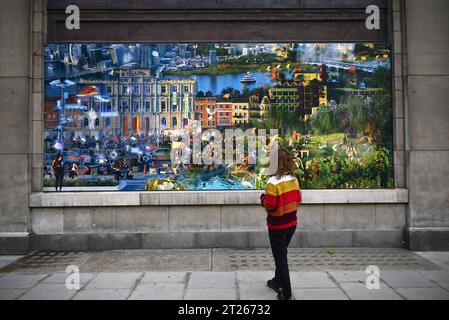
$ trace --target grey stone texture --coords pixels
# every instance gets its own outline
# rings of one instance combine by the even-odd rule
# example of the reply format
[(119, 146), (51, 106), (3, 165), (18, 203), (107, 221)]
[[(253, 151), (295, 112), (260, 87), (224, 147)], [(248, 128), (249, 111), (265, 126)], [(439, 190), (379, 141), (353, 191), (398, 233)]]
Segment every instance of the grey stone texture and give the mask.
[[(19, 253), (35, 249), (70, 250), (137, 248), (221, 247), (226, 244), (231, 247), (268, 247), (265, 231), (264, 213), (258, 205), (260, 191), (201, 192), (121, 193), (116, 192), (45, 194), (39, 192), (42, 188), (42, 130), (43, 68), (42, 45), (46, 40), (46, 1), (8, 0), (0, 3), (0, 39), (9, 45), (0, 47), (0, 93), (2, 100), (0, 107), (0, 132), (3, 137), (0, 141), (0, 253)], [(408, 189), (380, 190), (304, 190), (304, 204), (299, 213), (299, 232), (291, 246), (401, 246), (404, 239), (412, 250), (449, 249), (449, 189), (446, 182), (449, 171), (449, 139), (447, 103), (449, 99), (448, 20), (449, 1), (436, 0), (430, 5), (418, 0), (409, 0), (402, 9), (403, 1), (393, 0), (393, 30), (395, 99), (395, 186)], [(195, 37), (217, 32), (218, 24), (210, 23), (211, 29), (192, 29), (187, 32)], [(254, 36), (260, 36), (268, 26), (254, 25)], [(222, 37), (237, 29), (223, 30)], [(265, 6), (280, 5), (275, 1), (269, 1)], [(406, 238), (401, 236), (405, 226)], [(180, 30), (180, 36), (187, 30)]]
[(417, 0), (412, 0), (406, 2), (405, 11), (407, 30), (407, 60), (408, 75), (406, 80), (408, 96), (407, 108), (409, 133), (408, 138), (409, 143), (407, 176), (410, 193), (410, 201), (408, 211), (408, 245), (413, 250), (447, 250), (449, 246), (449, 232), (448, 207), (449, 191), (446, 177), (449, 171), (449, 135), (448, 126), (449, 114), (446, 107), (449, 96), (449, 62), (447, 55), (449, 44), (447, 36), (449, 29), (449, 21), (446, 14), (449, 9), (449, 2), (442, 0), (433, 1), (431, 5)]
[[(230, 271), (231, 270), (216, 271), (216, 263), (210, 264), (205, 268), (194, 272), (197, 261), (184, 259), (185, 255), (198, 256), (196, 250), (174, 250), (120, 251), (94, 252), (85, 257), (85, 262), (80, 262), (80, 289), (67, 289), (65, 285), (67, 274), (59, 270), (54, 264), (43, 273), (40, 268), (28, 269), (24, 266), (10, 273), (0, 273), (0, 300), (127, 300), (276, 300), (276, 293), (266, 286), (266, 281), (274, 277), (274, 265), (260, 271), (255, 269)], [(343, 268), (334, 266), (322, 271), (290, 271), (292, 286), (293, 300), (367, 300), (380, 299), (385, 300), (416, 299), (449, 300), (449, 266), (444, 263), (447, 259), (448, 252), (427, 252), (418, 254), (427, 257), (426, 264), (417, 264), (412, 261), (396, 270), (386, 268), (380, 264), (380, 289), (368, 289), (365, 284), (369, 274), (364, 272), (364, 266), (353, 271), (348, 265)], [(349, 260), (366, 261), (367, 254), (374, 251), (382, 255), (390, 255), (390, 259), (418, 256), (417, 254), (395, 249), (352, 249), (347, 252)], [(139, 272), (129, 270), (140, 270), (141, 259), (157, 260), (158, 256), (167, 262), (176, 261), (183, 267), (178, 271), (160, 271), (157, 263), (145, 264), (145, 271)], [(314, 270), (319, 266), (319, 262), (314, 262), (320, 249), (301, 249), (303, 258), (315, 264)], [(229, 260), (235, 257), (236, 251), (221, 251)], [(240, 250), (240, 254), (249, 256), (255, 253), (251, 250)], [(81, 270), (92, 267), (97, 268), (101, 265), (97, 272), (85, 272)], [(217, 254), (217, 250), (207, 250), (210, 258)], [(435, 267), (432, 262), (441, 263), (441, 268)], [(294, 264), (294, 256), (289, 256), (293, 258), (290, 264)], [(14, 261), (11, 257), (5, 260)], [(110, 267), (106, 266), (109, 260)]]

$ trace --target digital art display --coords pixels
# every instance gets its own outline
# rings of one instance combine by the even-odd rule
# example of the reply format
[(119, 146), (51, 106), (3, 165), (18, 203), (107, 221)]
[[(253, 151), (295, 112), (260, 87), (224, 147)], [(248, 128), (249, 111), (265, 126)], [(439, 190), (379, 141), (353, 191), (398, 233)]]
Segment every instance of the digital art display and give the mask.
[[(265, 129), (268, 133), (276, 128), (278, 135), (277, 143), (293, 152), (297, 167), (296, 173), (302, 189), (336, 189), (393, 188), (393, 139), (390, 48), (386, 43), (221, 43), (217, 44), (197, 43), (142, 44), (48, 44), (45, 48), (44, 157), (44, 191), (87, 191), (110, 190), (206, 190), (263, 189), (269, 177), (262, 172), (263, 164), (252, 159), (259, 154), (251, 152), (245, 137), (242, 161), (215, 163), (197, 161), (173, 162), (172, 150), (186, 134), (199, 136), (196, 146), (202, 152), (211, 141), (209, 132), (224, 134), (230, 129), (257, 134)], [(236, 142), (223, 139), (223, 153)]]

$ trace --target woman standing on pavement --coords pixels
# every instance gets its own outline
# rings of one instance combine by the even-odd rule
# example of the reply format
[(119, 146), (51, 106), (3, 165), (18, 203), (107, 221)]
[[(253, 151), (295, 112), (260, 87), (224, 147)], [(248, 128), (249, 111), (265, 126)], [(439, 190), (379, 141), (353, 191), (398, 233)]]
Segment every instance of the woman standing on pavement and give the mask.
[(278, 151), (278, 168), (276, 174), (269, 178), (265, 192), (261, 197), (261, 202), (268, 214), (267, 221), (270, 242), (276, 268), (274, 278), (267, 281), (267, 285), (278, 293), (278, 300), (289, 300), (291, 297), (291, 285), (289, 273), (287, 254), (288, 254), (288, 246), (295, 232), (297, 223), (297, 212), (301, 199), (301, 194), (298, 180), (294, 175), (295, 165), (293, 156), (287, 149), (281, 148)]

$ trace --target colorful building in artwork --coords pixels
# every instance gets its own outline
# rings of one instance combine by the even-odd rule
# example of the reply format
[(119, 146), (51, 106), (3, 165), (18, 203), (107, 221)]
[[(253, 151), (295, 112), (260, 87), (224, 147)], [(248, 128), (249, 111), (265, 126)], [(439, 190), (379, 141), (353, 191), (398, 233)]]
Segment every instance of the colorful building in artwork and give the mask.
[(277, 108), (281, 110), (285, 110), (291, 112), (297, 111), (299, 115), (300, 120), (307, 121), (312, 113), (316, 112), (319, 106), (327, 103), (327, 87), (324, 83), (323, 79), (326, 75), (325, 71), (318, 73), (304, 73), (300, 71), (295, 74), (295, 79), (300, 83), (294, 82), (291, 84), (285, 84), (281, 86), (274, 87), (269, 90), (269, 98), (272, 108)]
[(215, 128), (217, 119), (216, 114), (216, 97), (203, 97), (201, 98), (196, 98), (194, 104), (194, 120), (198, 120), (202, 128)]
[(216, 115), (217, 119), (216, 126), (219, 127), (223, 127), (232, 126), (233, 124), (233, 103), (229, 101), (225, 101), (227, 102), (217, 102), (216, 107)]
[(292, 86), (288, 86), (284, 86), (274, 87), (269, 89), (269, 99), (271, 104), (271, 108), (274, 108), (278, 110), (283, 110), (292, 112), (296, 110), (299, 106), (298, 97), (299, 99), (298, 91), (298, 87), (293, 85)]
[(160, 125), (162, 130), (174, 130), (178, 129), (191, 128), (194, 118), (194, 97), (196, 90), (196, 81), (192, 79), (163, 79), (158, 81), (160, 88)]
[(56, 108), (56, 102), (54, 101), (45, 101), (44, 106), (44, 128), (47, 129), (54, 129), (58, 125), (59, 113), (57, 109)]
[[(81, 79), (79, 83), (80, 91), (85, 90), (87, 86), (95, 86), (99, 88), (99, 94), (82, 96), (78, 97), (82, 104), (88, 106), (88, 110), (95, 110), (101, 124), (101, 118), (112, 118), (109, 120), (105, 119), (107, 124), (117, 122), (118, 133), (127, 136), (134, 134), (159, 134), (165, 130), (178, 129), (192, 126), (193, 116), (194, 95), (196, 91), (196, 81), (192, 79), (158, 79), (152, 75), (149, 68), (121, 68), (115, 70), (110, 79), (100, 80), (89, 80)], [(113, 118), (118, 118), (115, 122)]]
[(240, 125), (245, 125), (249, 123), (249, 103), (238, 103), (234, 102), (233, 104), (232, 123), (237, 126)]

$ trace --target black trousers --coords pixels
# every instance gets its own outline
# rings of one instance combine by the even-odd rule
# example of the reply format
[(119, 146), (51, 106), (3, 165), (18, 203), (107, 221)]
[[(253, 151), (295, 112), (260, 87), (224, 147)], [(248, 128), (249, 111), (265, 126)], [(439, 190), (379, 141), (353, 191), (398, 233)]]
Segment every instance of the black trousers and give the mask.
[(275, 262), (276, 269), (275, 270), (275, 281), (278, 287), (283, 288), (284, 295), (291, 296), (291, 284), (290, 280), (288, 262), (287, 255), (288, 251), (287, 249), (290, 242), (296, 230), (296, 225), (288, 229), (272, 230), (269, 229), (269, 236), (272, 252)]
[(64, 174), (62, 173), (55, 173), (55, 177), (56, 179), (55, 186), (57, 190), (58, 186), (61, 190), (62, 189)]

